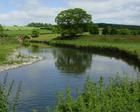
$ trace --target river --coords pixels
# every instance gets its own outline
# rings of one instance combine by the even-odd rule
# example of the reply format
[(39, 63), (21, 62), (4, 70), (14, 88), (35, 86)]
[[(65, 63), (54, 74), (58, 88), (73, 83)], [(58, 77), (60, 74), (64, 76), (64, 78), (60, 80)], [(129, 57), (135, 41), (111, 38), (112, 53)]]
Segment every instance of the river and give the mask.
[[(20, 48), (18, 51), (24, 54), (41, 56), (44, 58), (42, 61), (35, 63), (31, 65), (24, 66), (16, 69), (10, 70), (0, 73), (1, 76), (3, 76), (7, 73), (8, 73), (8, 77), (7, 82), (9, 82), (13, 80), (15, 81), (13, 90), (13, 94), (14, 94), (20, 82), (22, 82), (21, 92), (20, 95), (19, 104), (17, 107), (17, 111), (20, 112), (30, 112), (34, 109), (41, 110), (39, 111), (44, 111), (47, 106), (52, 107), (56, 104), (56, 102), (57, 96), (59, 92), (65, 91), (65, 89), (69, 87), (72, 91), (72, 95), (75, 97), (77, 94), (77, 90), (81, 91), (83, 87), (85, 80), (89, 77), (96, 82), (98, 81), (101, 76), (104, 78), (106, 85), (109, 81), (109, 77), (116, 77), (116, 75), (122, 77), (126, 76), (133, 80), (137, 80), (140, 79), (139, 71), (139, 67), (126, 61), (120, 58), (116, 58), (112, 56), (103, 55), (91, 52), (89, 52), (67, 48), (47, 47), (38, 47), (38, 45), (27, 48)], [(1, 80), (3, 80), (3, 77), (1, 77)]]

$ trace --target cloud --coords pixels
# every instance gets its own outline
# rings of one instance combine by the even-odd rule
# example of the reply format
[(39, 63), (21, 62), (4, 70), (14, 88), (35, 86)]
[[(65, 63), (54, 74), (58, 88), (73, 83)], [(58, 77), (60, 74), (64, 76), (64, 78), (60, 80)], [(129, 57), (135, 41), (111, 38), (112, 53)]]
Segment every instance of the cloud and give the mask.
[(86, 0), (88, 1), (83, 0), (79, 0), (74, 2), (74, 0), (70, 0), (72, 1), (69, 1), (69, 7), (74, 8), (74, 7), (78, 7), (86, 9), (87, 11), (93, 15), (93, 20), (96, 22), (106, 22), (110, 23), (110, 22), (114, 23), (123, 24), (133, 24), (140, 25), (139, 18), (140, 20), (140, 1), (138, 0), (124, 0), (126, 1), (118, 0), (117, 1), (111, 0), (99, 0), (101, 1), (93, 0)]
[[(20, 4), (17, 3), (16, 5), (17, 9), (13, 11), (11, 11), (7, 13), (0, 13), (0, 20), (2, 23), (9, 24), (26, 24), (30, 22), (45, 22), (54, 23), (54, 19), (57, 14), (62, 10), (64, 9), (62, 8), (53, 8), (46, 6), (48, 5), (41, 4), (41, 0), (26, 0)], [(16, 2), (22, 1), (20, 0), (16, 0)]]
[[(131, 24), (140, 25), (140, 0), (123, 0), (125, 1), (119, 0), (116, 1), (112, 0), (57, 0), (59, 1), (53, 0), (47, 0), (47, 2), (44, 1), (46, 0), (12, 0), (11, 5), (10, 7), (13, 8), (8, 11), (4, 12), (0, 12), (0, 22), (3, 24), (26, 24), (30, 22), (43, 22), (54, 23), (54, 19), (57, 14), (62, 10), (70, 8), (75, 8), (77, 7), (82, 8), (88, 11), (88, 13), (92, 14), (94, 23), (95, 22), (105, 22), (110, 23), (127, 24)], [(61, 4), (63, 1), (63, 5), (59, 5), (59, 7), (56, 7), (56, 4)], [(54, 3), (54, 6), (49, 4), (47, 4), (51, 2), (53, 5)], [(2, 8), (1, 6), (0, 10)], [(64, 5), (65, 3), (65, 7)]]

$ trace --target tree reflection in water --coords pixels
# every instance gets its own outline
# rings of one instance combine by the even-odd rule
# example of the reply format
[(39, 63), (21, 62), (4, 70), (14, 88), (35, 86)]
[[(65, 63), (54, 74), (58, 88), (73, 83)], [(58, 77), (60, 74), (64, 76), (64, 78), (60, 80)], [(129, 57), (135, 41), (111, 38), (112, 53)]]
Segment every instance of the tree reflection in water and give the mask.
[(71, 73), (75, 73), (79, 74), (83, 73), (89, 68), (90, 68), (92, 60), (92, 54), (83, 52), (81, 52), (78, 50), (68, 49), (70, 50), (64, 49), (57, 49), (55, 50), (54, 51), (54, 56), (56, 60), (55, 63), (56, 67), (63, 72)]
[(40, 49), (38, 45), (31, 45), (30, 50), (32, 53), (38, 53)]

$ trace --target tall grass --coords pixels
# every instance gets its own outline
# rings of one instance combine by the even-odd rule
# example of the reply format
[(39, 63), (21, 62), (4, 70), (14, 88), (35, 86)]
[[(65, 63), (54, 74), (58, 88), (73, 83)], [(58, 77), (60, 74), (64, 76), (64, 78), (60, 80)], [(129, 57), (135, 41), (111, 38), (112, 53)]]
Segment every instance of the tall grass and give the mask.
[(7, 56), (11, 54), (11, 51), (12, 53), (17, 46), (17, 44), (11, 43), (6, 43), (4, 44), (0, 44), (0, 65), (3, 64), (7, 64), (8, 63), (7, 60)]
[(71, 93), (69, 89), (66, 93), (67, 94), (62, 95), (59, 97), (57, 105), (55, 109), (55, 112), (139, 112), (140, 108), (140, 82), (136, 81), (137, 82), (132, 82), (127, 79), (128, 78), (122, 79), (118, 78), (114, 79), (110, 79), (110, 83), (106, 87), (103, 85), (104, 81), (102, 77), (97, 84), (89, 80), (87, 80), (86, 84), (85, 84), (83, 93), (81, 94), (75, 99), (71, 96)]
[[(17, 89), (16, 93), (14, 97), (12, 95), (13, 94), (12, 91), (14, 84), (14, 80), (9, 83), (8, 83), (7, 79), (8, 77), (8, 73), (7, 73), (4, 78), (3, 82), (0, 82), (0, 112), (16, 112), (16, 108), (18, 104), (18, 102), (20, 95), (22, 84), (22, 82), (20, 83)], [(10, 97), (12, 96), (14, 98), (11, 99)]]
[(4, 90), (1, 84), (0, 87), (0, 112), (8, 112), (8, 103), (7, 98), (4, 92)]

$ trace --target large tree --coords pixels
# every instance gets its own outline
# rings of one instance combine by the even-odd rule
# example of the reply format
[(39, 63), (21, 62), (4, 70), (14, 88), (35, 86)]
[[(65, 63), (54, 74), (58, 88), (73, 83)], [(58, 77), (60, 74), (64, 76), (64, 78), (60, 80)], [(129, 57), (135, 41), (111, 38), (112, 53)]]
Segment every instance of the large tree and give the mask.
[(74, 8), (76, 9), (71, 9), (65, 10), (59, 13), (56, 18), (55, 21), (57, 24), (59, 28), (60, 32), (62, 36), (67, 36), (71, 37), (76, 36), (76, 34), (84, 32), (82, 31), (89, 26), (87, 25), (90, 24), (92, 20), (92, 19), (91, 15), (87, 13), (87, 12), (82, 9), (78, 8)]

